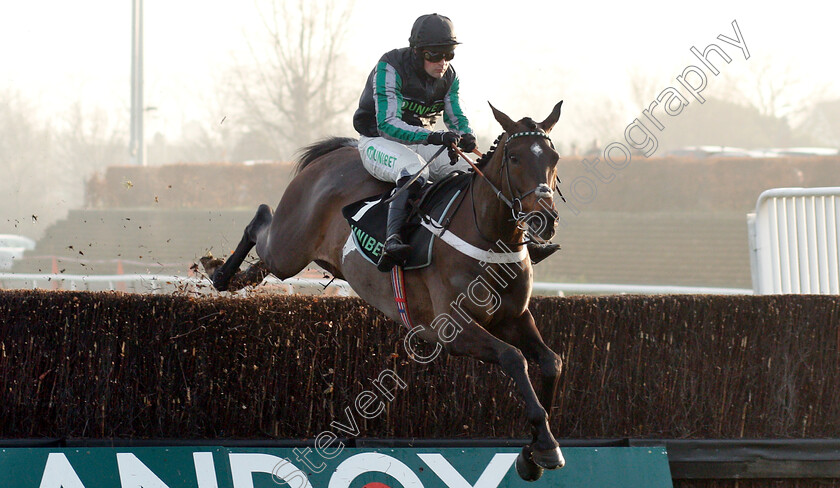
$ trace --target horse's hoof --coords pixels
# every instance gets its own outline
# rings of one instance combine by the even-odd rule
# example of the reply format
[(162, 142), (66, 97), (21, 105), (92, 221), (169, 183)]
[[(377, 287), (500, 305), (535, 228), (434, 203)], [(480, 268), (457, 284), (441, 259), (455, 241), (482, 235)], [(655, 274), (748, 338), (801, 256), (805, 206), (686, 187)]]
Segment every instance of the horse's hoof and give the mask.
[(532, 482), (538, 480), (542, 475), (545, 469), (535, 464), (531, 459), (532, 455), (531, 446), (525, 446), (517, 457), (515, 463), (517, 474), (525, 481)]
[(542, 468), (551, 470), (561, 468), (565, 465), (565, 460), (559, 447), (555, 447), (554, 449), (540, 450), (532, 449), (532, 459), (534, 463)]
[(229, 280), (225, 280), (222, 274), (222, 268), (220, 267), (210, 277), (213, 285), (216, 290), (220, 292), (227, 291), (229, 287)]
[(543, 468), (537, 465), (530, 459), (531, 455), (530, 446), (525, 446), (516, 458), (515, 465), (517, 473), (522, 480), (532, 482), (538, 480), (542, 475), (544, 471)]

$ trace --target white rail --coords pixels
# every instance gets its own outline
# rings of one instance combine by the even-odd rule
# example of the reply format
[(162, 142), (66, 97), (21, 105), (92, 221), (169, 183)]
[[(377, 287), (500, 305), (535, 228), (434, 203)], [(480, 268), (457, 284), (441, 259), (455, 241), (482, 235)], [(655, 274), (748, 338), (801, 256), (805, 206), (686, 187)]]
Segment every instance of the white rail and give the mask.
[[(0, 289), (59, 289), (95, 291), (114, 290), (138, 293), (164, 294), (179, 291), (197, 293), (213, 291), (212, 285), (209, 279), (171, 275), (145, 275), (141, 274), (99, 275), (41, 274), (9, 273), (0, 273)], [(333, 294), (344, 296), (353, 294), (352, 290), (346, 282), (338, 280), (328, 284), (326, 280), (319, 280), (300, 278), (292, 278), (282, 281), (270, 276), (262, 283), (279, 287), (278, 293), (293, 293), (306, 290), (323, 293), (327, 290)]]
[[(140, 274), (104, 275), (29, 274), (15, 273), (0, 273), (0, 288), (55, 289), (84, 290), (118, 290), (130, 292), (160, 294), (178, 291), (194, 293), (212, 292), (212, 285), (208, 279), (170, 275), (144, 275)], [(702, 287), (610, 284), (586, 284), (535, 282), (533, 289), (534, 295), (595, 294), (715, 294), (719, 295), (752, 294), (751, 289)], [(283, 281), (269, 276), (263, 283), (281, 293), (307, 292), (317, 294), (327, 293), (343, 296), (349, 296), (355, 294), (347, 282), (340, 280), (333, 281), (298, 278), (291, 278)]]
[(723, 295), (736, 295), (753, 294), (753, 290), (740, 288), (701, 287), (685, 286), (656, 285), (608, 284), (587, 284), (535, 282), (533, 288), (533, 294), (538, 295), (592, 294), (634, 294), (647, 295), (670, 294), (700, 294)]
[(758, 198), (755, 213), (747, 215), (753, 287), (756, 293), (767, 294), (789, 293), (818, 294), (840, 294), (840, 255), (838, 251), (840, 242), (840, 187), (823, 188), (781, 188), (764, 191)]

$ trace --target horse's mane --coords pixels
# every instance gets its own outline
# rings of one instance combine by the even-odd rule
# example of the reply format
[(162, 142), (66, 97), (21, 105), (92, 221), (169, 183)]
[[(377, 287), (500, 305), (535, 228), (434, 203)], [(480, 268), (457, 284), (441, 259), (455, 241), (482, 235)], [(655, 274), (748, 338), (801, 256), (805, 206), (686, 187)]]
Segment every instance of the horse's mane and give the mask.
[[(493, 156), (501, 139), (505, 134), (503, 131), (495, 140), (488, 151), (483, 154), (476, 162), (478, 167), (481, 168), (488, 163)], [(538, 124), (534, 120), (529, 117), (526, 117), (519, 121), (520, 124), (524, 124), (529, 130), (538, 130)]]
[(302, 148), (298, 152), (299, 156), (295, 168), (295, 175), (299, 173), (310, 164), (319, 158), (335, 150), (345, 147), (358, 147), (358, 140), (353, 138), (332, 136), (318, 141)]
[(490, 160), (493, 156), (502, 137), (505, 133), (501, 133), (495, 140), (488, 151), (484, 153), (481, 157), (477, 159), (476, 164), (480, 169), (484, 167)]

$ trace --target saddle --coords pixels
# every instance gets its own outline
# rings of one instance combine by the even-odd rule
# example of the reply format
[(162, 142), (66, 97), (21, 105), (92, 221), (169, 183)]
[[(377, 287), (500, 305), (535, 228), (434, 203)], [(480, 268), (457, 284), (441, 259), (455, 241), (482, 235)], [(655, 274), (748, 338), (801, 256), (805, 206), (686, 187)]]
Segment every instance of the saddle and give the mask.
[[(445, 227), (456, 206), (456, 201), (469, 184), (473, 173), (457, 171), (434, 183), (427, 184), (409, 201), (412, 209), (405, 227), (405, 242), (411, 245), (412, 253), (403, 269), (410, 270), (426, 267), (431, 264), (434, 241), (432, 233), (420, 225), (421, 219), (432, 218)], [(381, 195), (369, 197), (348, 205), (342, 209), (342, 213), (350, 226), (352, 239), (356, 248), (364, 258), (375, 266), (378, 261), (385, 242), (388, 207), (387, 199), (394, 193), (393, 189)]]

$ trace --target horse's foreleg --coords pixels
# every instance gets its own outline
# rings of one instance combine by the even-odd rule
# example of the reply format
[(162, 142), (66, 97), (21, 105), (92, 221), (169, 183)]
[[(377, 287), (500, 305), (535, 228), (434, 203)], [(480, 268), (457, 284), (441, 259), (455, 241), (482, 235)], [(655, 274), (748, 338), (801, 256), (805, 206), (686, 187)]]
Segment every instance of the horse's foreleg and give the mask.
[[(242, 238), (235, 251), (222, 265), (212, 272), (211, 277), (214, 287), (221, 292), (228, 289), (232, 279), (236, 276), (240, 266), (256, 243), (259, 233), (270, 224), (272, 217), (271, 208), (264, 204), (259, 207), (255, 216), (246, 228)], [(242, 279), (237, 279), (235, 284), (239, 288), (250, 284), (258, 275), (262, 274), (260, 281), (267, 273), (262, 273), (262, 268), (258, 266), (256, 271), (244, 274)]]
[(501, 337), (511, 344), (519, 348), (528, 360), (539, 364), (541, 375), (541, 386), (539, 392), (539, 400), (546, 409), (550, 416), (556, 395), (556, 391), (562, 368), (562, 358), (546, 345), (538, 329), (530, 312), (526, 310), (524, 314), (513, 324), (505, 324), (509, 326)]
[(525, 356), (519, 349), (495, 337), (477, 324), (472, 323), (466, 326), (449, 345), (449, 352), (455, 355), (465, 355), (481, 360), (498, 364), (513, 380), (526, 405), (526, 416), (534, 434), (533, 453), (533, 461), (542, 468), (552, 469), (562, 467), (565, 462), (559, 450), (558, 445), (549, 428), (547, 411), (541, 404), (528, 375), (528, 368)]
[(541, 374), (541, 383), (538, 396), (541, 403), (548, 413), (550, 419), (555, 400), (557, 388), (562, 368), (562, 358), (545, 344), (530, 312), (526, 310), (519, 320), (511, 329), (512, 333), (508, 336), (510, 343), (520, 348), (527, 359), (535, 362), (539, 365)]
[(534, 345), (536, 355), (535, 360), (539, 365), (541, 373), (541, 382), (539, 394), (540, 401), (547, 411), (550, 419), (554, 405), (562, 367), (562, 359), (552, 350), (546, 345), (541, 342)]

